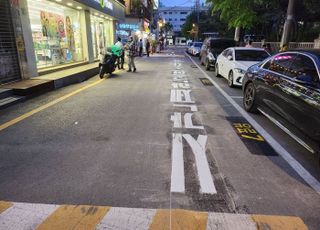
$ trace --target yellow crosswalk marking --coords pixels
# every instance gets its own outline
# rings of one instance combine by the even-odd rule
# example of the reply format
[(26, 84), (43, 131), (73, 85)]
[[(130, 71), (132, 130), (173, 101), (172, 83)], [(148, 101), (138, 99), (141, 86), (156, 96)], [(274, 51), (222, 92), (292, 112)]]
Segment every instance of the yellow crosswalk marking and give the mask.
[(301, 218), (297, 217), (285, 216), (277, 216), (257, 215), (253, 215), (251, 216), (253, 220), (257, 225), (257, 229), (262, 230), (308, 230), (308, 228), (301, 219)]
[(100, 223), (103, 218), (110, 209), (112, 207), (103, 206), (105, 207), (97, 206), (93, 206), (81, 205), (77, 206), (71, 205), (62, 205), (40, 225), (37, 229), (40, 230), (68, 230), (72, 229), (83, 230), (88, 230), (95, 229), (96, 225)]
[(0, 202), (0, 213), (4, 212), (4, 211), (12, 206), (12, 203), (11, 202), (1, 201)]
[(176, 210), (157, 210), (156, 214), (150, 227), (149, 230), (182, 230), (186, 229), (191, 230), (205, 230), (206, 228), (207, 221), (208, 217), (208, 213), (204, 212), (196, 212), (192, 211), (175, 209)]

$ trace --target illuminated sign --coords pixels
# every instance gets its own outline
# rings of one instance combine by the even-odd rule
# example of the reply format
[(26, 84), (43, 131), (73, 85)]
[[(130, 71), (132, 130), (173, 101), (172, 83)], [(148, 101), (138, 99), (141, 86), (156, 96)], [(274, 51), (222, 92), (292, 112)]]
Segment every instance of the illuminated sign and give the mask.
[(113, 4), (108, 0), (93, 0), (99, 3), (102, 8), (106, 8), (105, 7), (110, 9), (113, 10)]
[(122, 30), (116, 30), (116, 35), (123, 36), (129, 36), (130, 35), (128, 31)]
[(119, 23), (118, 26), (119, 29), (122, 30), (138, 30), (140, 29), (138, 24), (131, 24), (123, 23)]

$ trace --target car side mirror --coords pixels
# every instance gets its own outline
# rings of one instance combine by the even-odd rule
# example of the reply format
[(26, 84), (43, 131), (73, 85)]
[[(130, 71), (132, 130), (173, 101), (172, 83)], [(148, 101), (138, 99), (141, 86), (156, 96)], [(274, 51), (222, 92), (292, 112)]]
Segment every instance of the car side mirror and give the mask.
[(234, 60), (232, 59), (234, 58), (230, 55), (226, 58), (230, 61)]

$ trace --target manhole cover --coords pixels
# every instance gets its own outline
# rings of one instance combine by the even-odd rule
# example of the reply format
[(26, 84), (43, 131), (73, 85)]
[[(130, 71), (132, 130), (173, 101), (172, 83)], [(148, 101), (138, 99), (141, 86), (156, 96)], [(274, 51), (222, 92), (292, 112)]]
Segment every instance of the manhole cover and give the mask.
[(203, 84), (204, 85), (209, 86), (213, 86), (212, 82), (208, 79), (206, 78), (199, 78), (200, 80)]

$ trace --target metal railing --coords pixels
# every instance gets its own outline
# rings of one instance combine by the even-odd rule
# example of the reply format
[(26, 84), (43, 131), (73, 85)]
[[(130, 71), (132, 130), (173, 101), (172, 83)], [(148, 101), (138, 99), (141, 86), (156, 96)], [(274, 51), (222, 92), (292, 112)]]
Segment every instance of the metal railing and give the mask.
[[(289, 49), (311, 49), (315, 48), (315, 43), (313, 42), (292, 42), (290, 43), (289, 44)], [(280, 49), (280, 42), (265, 42), (265, 44), (270, 44), (271, 50), (273, 52), (278, 52)], [(262, 42), (253, 42), (252, 45), (254, 47), (262, 47)]]

